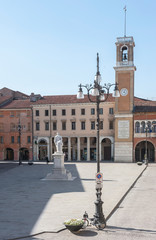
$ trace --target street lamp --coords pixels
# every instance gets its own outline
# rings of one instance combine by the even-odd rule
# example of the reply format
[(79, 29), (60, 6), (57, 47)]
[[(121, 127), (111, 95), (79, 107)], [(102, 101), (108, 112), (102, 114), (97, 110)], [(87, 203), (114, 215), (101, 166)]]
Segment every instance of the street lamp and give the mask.
[(21, 129), (20, 118), (19, 121), (18, 125), (19, 139), (19, 165), (23, 164), (22, 163), (21, 156)]
[[(87, 95), (90, 102), (92, 102), (96, 103), (97, 121), (97, 125), (96, 123), (97, 129), (97, 172), (96, 176), (101, 178), (102, 174), (100, 172), (100, 160), (99, 145), (100, 139), (99, 141), (100, 133), (100, 109), (99, 107), (101, 102), (106, 102), (109, 96), (109, 91), (112, 86), (115, 86), (114, 91), (112, 95), (114, 97), (120, 97), (120, 95), (117, 83), (113, 84), (107, 83), (109, 84), (100, 85), (101, 79), (101, 75), (99, 71), (99, 55), (97, 52), (97, 72), (95, 76), (94, 82), (93, 86), (92, 84), (88, 85), (89, 84), (85, 85), (80, 84), (79, 86), (79, 90), (77, 94), (77, 99), (83, 99), (84, 97), (83, 90), (81, 89), (85, 88), (87, 91)], [(102, 192), (101, 194), (102, 187), (102, 183), (97, 182), (96, 185), (96, 196), (97, 198), (95, 202), (95, 214), (92, 222), (98, 229), (102, 229), (106, 227), (106, 221), (103, 213), (102, 206), (103, 203), (101, 199)]]

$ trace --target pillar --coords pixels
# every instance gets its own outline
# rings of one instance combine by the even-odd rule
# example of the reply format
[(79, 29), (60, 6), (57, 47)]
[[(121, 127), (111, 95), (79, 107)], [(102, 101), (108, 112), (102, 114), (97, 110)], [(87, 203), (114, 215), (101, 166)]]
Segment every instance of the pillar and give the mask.
[(80, 137), (77, 137), (77, 161), (80, 161)]
[(90, 161), (90, 137), (87, 137), (87, 161)]
[(68, 137), (68, 161), (71, 161), (71, 139), (72, 138)]

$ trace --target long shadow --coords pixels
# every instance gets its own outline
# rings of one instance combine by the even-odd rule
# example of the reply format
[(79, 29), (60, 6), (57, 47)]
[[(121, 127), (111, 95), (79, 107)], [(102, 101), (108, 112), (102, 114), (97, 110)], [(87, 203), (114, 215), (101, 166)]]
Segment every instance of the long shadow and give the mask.
[(0, 175), (0, 183), (1, 181), (0, 190), (0, 239), (11, 239), (16, 238), (21, 236), (25, 236), (29, 235), (32, 229), (46, 205), (53, 195), (58, 193), (79, 192), (84, 192), (80, 177), (75, 164), (73, 164), (66, 166), (66, 169), (71, 171), (72, 175), (77, 178), (73, 181), (41, 181), (48, 173), (52, 171), (53, 164), (34, 164), (31, 166), (24, 164), (12, 169)]
[(156, 234), (156, 230), (141, 229), (133, 228), (128, 228), (113, 226), (107, 226), (107, 229), (118, 230), (134, 231), (146, 232), (147, 233), (152, 233)]

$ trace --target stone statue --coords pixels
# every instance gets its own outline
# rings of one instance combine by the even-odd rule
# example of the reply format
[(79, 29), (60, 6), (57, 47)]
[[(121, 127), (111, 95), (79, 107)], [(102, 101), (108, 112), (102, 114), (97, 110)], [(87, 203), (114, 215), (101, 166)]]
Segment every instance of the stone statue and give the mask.
[(62, 136), (60, 136), (57, 132), (57, 134), (54, 138), (54, 142), (56, 146), (56, 150), (58, 151), (55, 151), (60, 153), (61, 152), (62, 154), (62, 148), (63, 144), (62, 140)]

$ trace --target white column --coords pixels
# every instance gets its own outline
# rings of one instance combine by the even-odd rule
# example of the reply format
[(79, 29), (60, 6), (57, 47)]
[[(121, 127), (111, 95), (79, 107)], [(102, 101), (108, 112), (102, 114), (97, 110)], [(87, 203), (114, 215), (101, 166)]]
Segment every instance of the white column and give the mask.
[(72, 138), (68, 137), (68, 161), (71, 161), (71, 139)]
[(77, 161), (80, 161), (80, 137), (77, 137)]
[(87, 137), (87, 161), (90, 161), (90, 137)]

